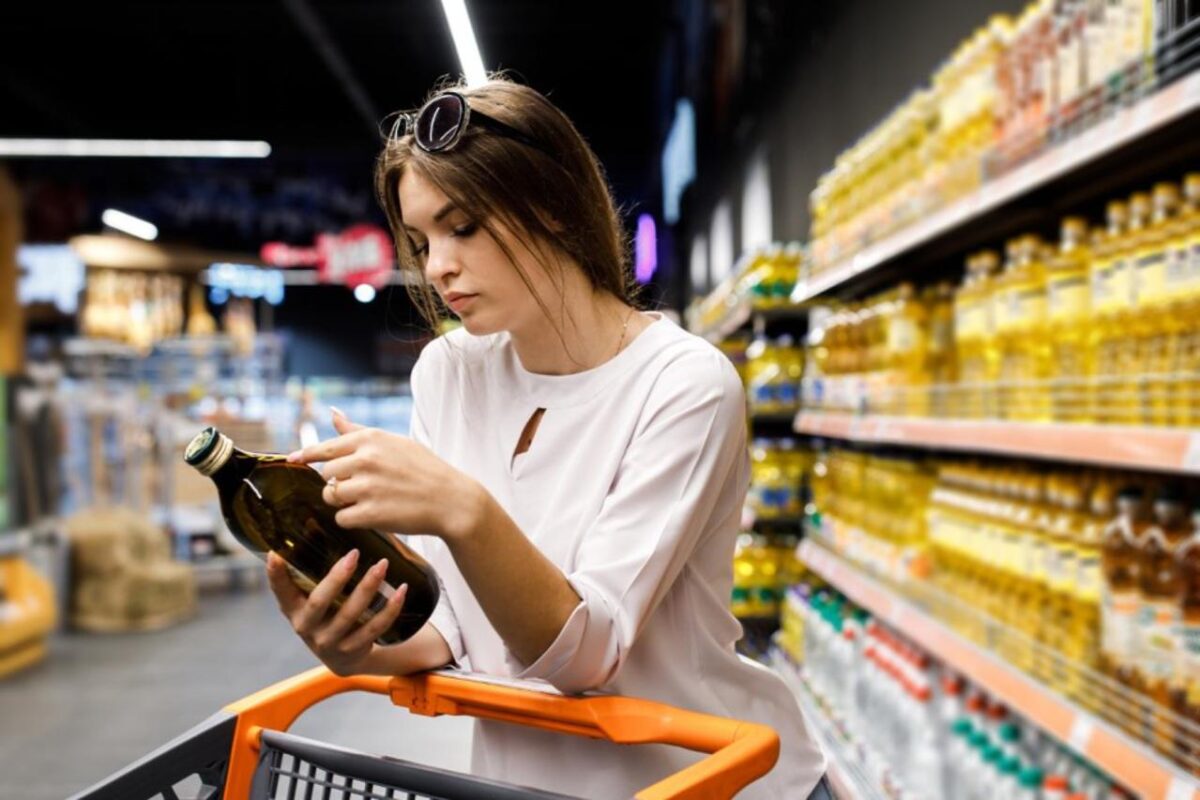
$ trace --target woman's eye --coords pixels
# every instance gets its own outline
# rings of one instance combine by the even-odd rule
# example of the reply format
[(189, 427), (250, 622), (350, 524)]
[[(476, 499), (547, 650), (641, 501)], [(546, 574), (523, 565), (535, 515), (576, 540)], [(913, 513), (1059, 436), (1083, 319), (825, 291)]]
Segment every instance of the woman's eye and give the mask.
[(418, 257), (422, 257), (427, 255), (429, 248), (427, 243), (418, 246), (414, 244), (414, 254)]
[(453, 235), (457, 238), (465, 238), (469, 237), (475, 233), (477, 229), (477, 223), (469, 223), (453, 229)]

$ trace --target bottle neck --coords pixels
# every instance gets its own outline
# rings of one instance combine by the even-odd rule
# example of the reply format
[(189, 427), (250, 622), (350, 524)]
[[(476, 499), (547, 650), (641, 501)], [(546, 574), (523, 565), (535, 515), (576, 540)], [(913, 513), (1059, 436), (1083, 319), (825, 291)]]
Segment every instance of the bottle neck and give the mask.
[(218, 432), (216, 443), (211, 453), (204, 459), (194, 465), (195, 469), (207, 477), (212, 477), (229, 462), (235, 449), (230, 438)]

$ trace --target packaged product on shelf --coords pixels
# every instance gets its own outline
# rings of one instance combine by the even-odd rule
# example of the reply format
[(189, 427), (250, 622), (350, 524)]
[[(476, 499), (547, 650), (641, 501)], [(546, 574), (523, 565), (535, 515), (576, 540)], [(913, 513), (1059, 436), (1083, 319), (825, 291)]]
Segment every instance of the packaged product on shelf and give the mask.
[(1088, 359), (1089, 336), (1090, 296), (1088, 269), (1091, 257), (1087, 241), (1088, 231), (1087, 221), (1080, 217), (1069, 217), (1063, 220), (1058, 253), (1048, 265), (1047, 290), (1047, 313), (1048, 333), (1052, 351), (1052, 416), (1056, 421), (1081, 422), (1088, 420), (1088, 401), (1087, 382), (1090, 375)]
[(785, 335), (772, 339), (762, 336), (757, 337), (747, 348), (746, 382), (748, 401), (751, 413), (766, 414), (794, 413), (800, 406), (800, 385), (804, 369), (804, 354), (792, 337)]
[[(1131, 689), (1140, 690), (1143, 684), (1137, 665), (1137, 622), (1140, 606), (1138, 579), (1139, 543), (1149, 523), (1145, 518), (1141, 490), (1127, 487), (1118, 494), (1116, 510), (1118, 514), (1104, 530), (1102, 541), (1102, 560), (1105, 583), (1102, 611), (1101, 667), (1114, 679)], [(1127, 729), (1136, 732), (1138, 720), (1126, 718), (1120, 721)]]
[(850, 742), (859, 765), (891, 796), (930, 798), (1064, 798), (1073, 792), (1091, 798), (1127, 798), (1125, 790), (1091, 762), (1020, 717), (987, 693), (987, 687), (973, 686), (906, 639), (903, 634), (871, 618), (831, 588), (805, 581), (788, 591), (783, 626), (775, 641), (791, 662), (781, 668), (794, 671), (799, 678), (799, 692), (811, 694), (839, 732)]
[[(1139, 672), (1144, 682), (1144, 692), (1163, 709), (1171, 710), (1178, 631), (1181, 614), (1180, 592), (1181, 582), (1174, 551), (1190, 534), (1190, 515), (1182, 497), (1170, 488), (1159, 491), (1154, 501), (1152, 522), (1143, 533), (1139, 545), (1138, 576), (1139, 606), (1135, 637)], [(1174, 732), (1171, 720), (1155, 712), (1152, 719), (1145, 720), (1145, 739), (1169, 755), (1174, 750)]]

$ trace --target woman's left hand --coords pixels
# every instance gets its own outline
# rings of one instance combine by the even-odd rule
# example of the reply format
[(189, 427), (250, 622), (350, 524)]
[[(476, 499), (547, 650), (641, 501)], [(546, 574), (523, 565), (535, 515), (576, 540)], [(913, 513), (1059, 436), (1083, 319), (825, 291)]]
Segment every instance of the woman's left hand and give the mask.
[(452, 467), (422, 445), (407, 437), (351, 423), (340, 411), (334, 410), (333, 422), (339, 436), (289, 454), (288, 460), (297, 463), (325, 462), (320, 471), (327, 483), (322, 496), (325, 502), (338, 509), (335, 520), (344, 528), (366, 528), (406, 534), (431, 534), (447, 539), (463, 536), (473, 528), (478, 498), (482, 489), (473, 479)]

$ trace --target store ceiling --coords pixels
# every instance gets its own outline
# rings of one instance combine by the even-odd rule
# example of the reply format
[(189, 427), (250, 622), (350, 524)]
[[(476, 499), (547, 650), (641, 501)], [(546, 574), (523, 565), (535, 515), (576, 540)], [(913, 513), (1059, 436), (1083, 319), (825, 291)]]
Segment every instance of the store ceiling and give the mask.
[[(0, 136), (265, 139), (273, 145), (277, 163), (318, 163), (345, 175), (346, 186), (368, 185), (370, 160), (379, 145), (374, 122), (389, 112), (417, 104), (438, 77), (458, 71), (458, 62), (438, 0), (288, 0), (240, 2), (111, 2), (68, 5), (16, 0), (0, 9)], [(625, 204), (646, 203), (652, 195), (659, 122), (660, 49), (670, 18), (668, 1), (563, 2), (553, 0), (467, 0), (486, 66), (516, 69), (525, 81), (548, 94), (568, 113), (596, 148)], [(145, 162), (133, 172), (127, 162), (84, 165), (42, 161), (17, 165), (22, 176), (76, 174), (96, 193), (107, 182), (126, 192), (149, 191), (160, 166)]]

